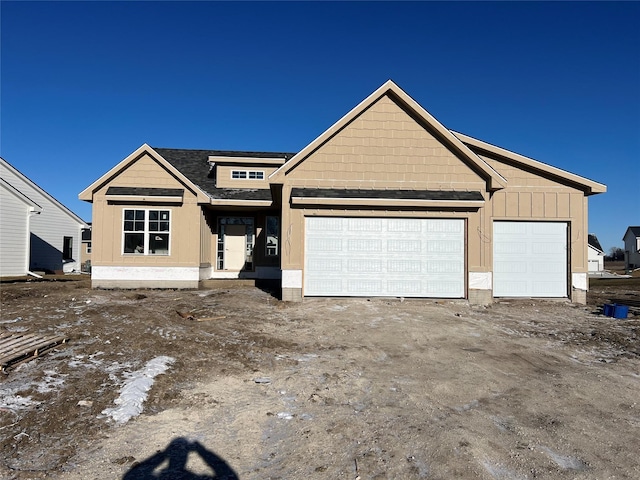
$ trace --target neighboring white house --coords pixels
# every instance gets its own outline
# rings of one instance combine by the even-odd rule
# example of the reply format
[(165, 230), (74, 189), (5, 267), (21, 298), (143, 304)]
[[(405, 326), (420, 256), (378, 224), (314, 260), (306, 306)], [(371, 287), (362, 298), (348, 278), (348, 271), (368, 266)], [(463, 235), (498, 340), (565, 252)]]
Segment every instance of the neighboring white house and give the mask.
[(6, 161), (0, 157), (0, 205), (0, 276), (24, 275), (29, 271), (68, 272), (80, 269), (81, 230), (88, 227), (85, 222)]
[(623, 240), (625, 244), (625, 269), (628, 271), (640, 268), (640, 226), (629, 226), (626, 231)]
[(605, 254), (595, 234), (588, 234), (588, 269), (589, 273), (593, 273), (600, 272), (604, 270), (604, 258)]

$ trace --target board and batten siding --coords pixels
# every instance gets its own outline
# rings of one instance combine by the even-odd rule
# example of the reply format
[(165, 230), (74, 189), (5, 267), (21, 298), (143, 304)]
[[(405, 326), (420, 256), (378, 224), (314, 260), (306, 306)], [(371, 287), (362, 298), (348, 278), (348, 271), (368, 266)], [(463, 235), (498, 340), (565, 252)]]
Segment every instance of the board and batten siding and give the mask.
[(26, 274), (28, 269), (29, 227), (29, 218), (32, 207), (25, 199), (21, 199), (4, 184), (0, 182), (0, 217), (1, 221), (0, 234), (0, 276), (22, 276)]
[(30, 262), (29, 269), (33, 271), (42, 270), (59, 271), (63, 270), (63, 260), (62, 255), (64, 243), (64, 237), (72, 237), (72, 259), (78, 264), (74, 267), (79, 270), (80, 266), (81, 229), (88, 226), (65, 207), (19, 172), (4, 162), (0, 162), (0, 176), (17, 190), (39, 205), (42, 209), (41, 214), (32, 216), (30, 220)]

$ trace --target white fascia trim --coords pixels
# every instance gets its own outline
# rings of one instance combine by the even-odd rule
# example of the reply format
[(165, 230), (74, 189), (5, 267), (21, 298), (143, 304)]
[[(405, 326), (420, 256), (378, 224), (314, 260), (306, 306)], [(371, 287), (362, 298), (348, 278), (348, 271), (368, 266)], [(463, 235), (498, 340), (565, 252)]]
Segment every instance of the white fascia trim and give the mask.
[(485, 200), (468, 201), (470, 200), (436, 200), (404, 199), (380, 198), (373, 199), (371, 198), (337, 198), (333, 197), (329, 198), (325, 197), (292, 197), (292, 204), (308, 204), (319, 205), (323, 204), (340, 205), (346, 204), (351, 205), (365, 206), (370, 205), (377, 205), (387, 203), (392, 203), (401, 206), (443, 206), (450, 205), (460, 207), (470, 206), (471, 207), (479, 207), (485, 204)]
[(146, 196), (124, 195), (105, 195), (106, 200), (125, 201), (130, 201), (157, 202), (176, 202), (183, 203), (183, 197), (163, 196)]
[(216, 199), (211, 199), (210, 202), (211, 205), (226, 205), (257, 206), (271, 206), (273, 201), (267, 200), (238, 200)]
[(198, 281), (200, 278), (200, 271), (199, 267), (154, 267), (132, 266), (92, 266), (91, 276), (93, 280), (138, 280), (161, 281)]

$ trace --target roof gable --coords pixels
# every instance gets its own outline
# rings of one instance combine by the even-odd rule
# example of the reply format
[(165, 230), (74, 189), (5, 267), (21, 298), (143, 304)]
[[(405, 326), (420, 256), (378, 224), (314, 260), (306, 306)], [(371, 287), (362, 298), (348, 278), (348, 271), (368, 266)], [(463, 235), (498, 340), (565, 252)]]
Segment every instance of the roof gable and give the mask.
[[(0, 172), (5, 169), (42, 197), (53, 205), (80, 225), (86, 226), (86, 222), (85, 222), (68, 208), (39, 186), (23, 174), (0, 156)], [(15, 185), (11, 184), (12, 188), (18, 191), (41, 209), (45, 206), (38, 204), (26, 194), (29, 192), (24, 192), (22, 188), (17, 188)]]
[(604, 253), (600, 243), (597, 238), (596, 235), (592, 234), (588, 234), (588, 245), (593, 248), (602, 253)]
[(640, 226), (629, 226), (626, 231), (624, 237), (623, 235), (623, 240), (626, 238), (628, 233), (631, 233), (635, 238), (640, 237)]
[(10, 194), (14, 196), (21, 202), (30, 207), (33, 211), (40, 212), (42, 211), (42, 207), (8, 182), (4, 178), (0, 178), (0, 187), (1, 187)]
[(150, 146), (144, 143), (143, 145), (94, 182), (79, 194), (79, 199), (86, 201), (92, 201), (94, 192), (115, 178), (138, 160), (146, 154), (159, 164), (187, 188), (196, 194), (198, 202), (208, 202), (209, 198), (207, 194), (198, 185), (194, 184), (191, 180)]
[(479, 155), (484, 155), (491, 158), (513, 164), (517, 167), (532, 170), (544, 177), (550, 178), (554, 180), (573, 185), (582, 190), (588, 195), (606, 192), (606, 186), (594, 181), (519, 154), (460, 133), (456, 132), (451, 132), (457, 137)]
[(392, 81), (389, 80), (319, 136), (306, 147), (273, 173), (269, 178), (273, 183), (282, 183), (289, 172), (309, 157), (313, 153), (343, 130), (366, 111), (386, 96), (406, 112), (419, 124), (428, 131), (456, 156), (461, 159), (487, 181), (488, 189), (494, 190), (506, 187), (506, 180), (488, 164), (474, 153), (462, 142)]

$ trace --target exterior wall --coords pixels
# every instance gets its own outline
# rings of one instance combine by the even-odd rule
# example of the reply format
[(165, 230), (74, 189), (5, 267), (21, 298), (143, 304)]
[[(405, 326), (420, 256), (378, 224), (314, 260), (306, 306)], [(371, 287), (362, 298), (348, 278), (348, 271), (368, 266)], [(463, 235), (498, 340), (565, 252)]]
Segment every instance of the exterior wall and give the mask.
[[(320, 146), (287, 173), (283, 187), (282, 238), (283, 300), (300, 300), (304, 294), (304, 216), (391, 216), (421, 218), (465, 218), (467, 227), (466, 261), (468, 298), (477, 303), (487, 303), (492, 297), (493, 247), (492, 249), (493, 220), (560, 221), (568, 223), (570, 235), (568, 242), (571, 246), (567, 283), (568, 296), (582, 303), (586, 297), (588, 264), (587, 259), (587, 200), (582, 190), (493, 158), (483, 157), (485, 161), (507, 180), (507, 187), (492, 194), (486, 191), (487, 183), (467, 163), (456, 156), (443, 143), (388, 97), (384, 96)], [(365, 209), (361, 207), (341, 208), (299, 208), (288, 203), (293, 187), (324, 188), (394, 189), (418, 189), (483, 192), (485, 205), (478, 209)]]
[(30, 259), (29, 270), (34, 271), (63, 271), (63, 255), (64, 237), (72, 237), (72, 261), (67, 263), (64, 270), (80, 270), (81, 229), (87, 226), (83, 223), (80, 223), (76, 217), (40, 189), (35, 187), (31, 183), (7, 168), (0, 161), (0, 173), (1, 177), (41, 207), (43, 211), (38, 215), (32, 216), (30, 220)]
[(623, 239), (625, 243), (625, 269), (630, 270), (640, 268), (640, 237), (636, 237), (630, 230), (627, 230)]
[(89, 250), (89, 244), (94, 245), (90, 242), (84, 241), (83, 243), (82, 241), (81, 254), (81, 264), (84, 265), (87, 261), (91, 262), (92, 257), (92, 253)]
[(352, 122), (321, 146), (287, 175), (287, 183), (292, 186), (305, 187), (380, 189), (396, 189), (469, 190), (484, 191), (486, 184), (471, 168), (453, 154), (386, 95), (356, 118)]
[[(588, 256), (588, 217), (587, 200), (583, 191), (493, 158), (482, 156), (484, 160), (508, 180), (507, 187), (493, 194), (488, 204), (483, 231), (488, 239), (492, 238), (492, 225), (494, 220), (560, 221), (568, 223), (570, 232), (568, 242), (570, 246), (569, 257), (569, 296), (577, 301), (584, 296), (577, 291), (587, 290)], [(491, 266), (493, 261), (491, 244), (489, 240), (485, 248), (487, 257), (492, 259), (487, 265)]]
[(29, 221), (31, 207), (7, 189), (4, 185), (0, 183), (0, 276), (21, 276), (26, 275), (28, 268), (29, 234)]
[[(222, 165), (216, 165), (216, 186), (220, 188), (244, 188), (269, 189), (270, 185), (268, 179), (269, 175), (277, 169), (277, 166), (245, 165), (236, 165), (232, 166)], [(260, 171), (264, 172), (264, 176), (263, 180), (235, 179), (231, 179), (231, 172), (236, 170), (247, 171)]]
[[(199, 277), (202, 230), (200, 219), (202, 214), (194, 193), (185, 188), (182, 204), (138, 202), (107, 202), (106, 193), (108, 186), (166, 188), (184, 188), (182, 184), (148, 155), (144, 155), (127, 169), (97, 190), (93, 197), (92, 249), (92, 286), (100, 287), (126, 286), (125, 279), (135, 286), (138, 281), (149, 280), (148, 275), (152, 274), (163, 286), (170, 286), (171, 280), (175, 279), (176, 286), (192, 285), (196, 285)], [(136, 209), (157, 209), (170, 210), (170, 255), (139, 255), (123, 253), (123, 210)], [(185, 275), (185, 270), (191, 273)], [(137, 277), (133, 273), (138, 272)]]

